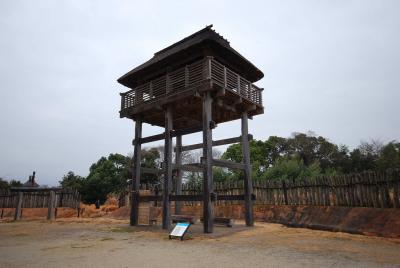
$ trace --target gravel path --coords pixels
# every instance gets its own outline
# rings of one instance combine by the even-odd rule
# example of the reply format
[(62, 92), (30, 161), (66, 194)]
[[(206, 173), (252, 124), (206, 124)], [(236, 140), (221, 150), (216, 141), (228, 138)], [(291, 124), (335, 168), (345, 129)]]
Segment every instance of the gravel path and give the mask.
[(248, 229), (239, 223), (233, 228), (217, 227), (213, 235), (205, 235), (201, 233), (201, 225), (194, 225), (191, 229), (192, 239), (184, 241), (168, 240), (166, 233), (158, 228), (129, 227), (127, 221), (104, 219), (79, 220), (61, 220), (51, 223), (43, 221), (0, 222), (0, 267), (164, 267), (306, 267), (400, 267), (400, 240), (319, 231), (304, 229), (287, 228), (278, 224), (257, 223), (256, 227)]

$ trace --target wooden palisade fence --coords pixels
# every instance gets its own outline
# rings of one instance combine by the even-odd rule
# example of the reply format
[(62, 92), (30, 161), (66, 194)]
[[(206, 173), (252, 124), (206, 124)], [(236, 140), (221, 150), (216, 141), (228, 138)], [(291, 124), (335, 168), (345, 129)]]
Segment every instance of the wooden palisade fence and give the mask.
[(254, 191), (257, 198), (257, 203), (262, 204), (293, 205), (339, 206), (358, 207), (393, 208), (400, 208), (400, 197), (399, 193), (400, 189), (400, 182), (399, 171), (390, 171), (381, 173), (371, 172), (367, 172), (363, 173), (330, 177), (318, 177), (314, 179), (306, 179), (294, 182), (286, 180), (275, 182), (271, 181), (263, 182), (255, 182)]
[[(328, 177), (326, 176), (309, 179), (304, 179), (295, 181), (285, 180), (253, 181), (253, 192), (256, 198), (255, 203), (257, 205), (269, 204), (270, 205), (304, 205), (327, 206), (367, 207), (384, 208), (400, 208), (400, 170), (394, 170), (385, 172), (366, 172), (355, 174)], [(235, 182), (214, 183), (214, 192), (218, 195), (239, 195), (243, 194), (243, 181), (233, 181)], [(201, 194), (202, 188), (200, 184), (188, 183), (182, 184), (182, 195), (192, 195)], [(241, 201), (217, 201), (216, 205), (222, 205), (241, 204)], [(154, 190), (155, 186), (142, 184), (140, 189), (147, 190)], [(201, 205), (201, 202), (193, 201), (185, 201), (184, 205)], [(161, 195), (162, 189), (162, 185), (158, 185), (158, 191)]]
[(76, 190), (70, 189), (49, 189), (35, 188), (33, 189), (21, 189), (9, 191), (7, 190), (0, 190), (0, 209), (5, 208), (16, 208), (15, 219), (20, 219), (21, 208), (48, 208), (49, 212), (48, 215), (48, 219), (54, 219), (54, 208), (61, 207), (67, 207), (75, 209), (79, 209), (81, 200), (80, 195)]

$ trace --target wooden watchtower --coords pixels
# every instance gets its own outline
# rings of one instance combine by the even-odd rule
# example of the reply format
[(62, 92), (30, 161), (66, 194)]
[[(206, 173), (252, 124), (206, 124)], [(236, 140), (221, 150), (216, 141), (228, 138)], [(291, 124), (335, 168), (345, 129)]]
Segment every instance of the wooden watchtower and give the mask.
[[(246, 225), (253, 226), (253, 199), (249, 148), (248, 119), (255, 115), (263, 114), (262, 89), (252, 84), (263, 77), (262, 72), (230, 46), (229, 42), (213, 30), (211, 25), (154, 54), (152, 58), (119, 78), (118, 82), (132, 90), (121, 94), (121, 104), (120, 117), (132, 119), (135, 123), (132, 189), (131, 225), (137, 225), (139, 202), (159, 200), (163, 202), (162, 225), (164, 229), (170, 229), (170, 201), (176, 201), (176, 214), (180, 213), (180, 201), (203, 201), (204, 232), (208, 233), (213, 232), (213, 202), (217, 200), (245, 200)], [(140, 165), (142, 144), (158, 140), (165, 140), (163, 169), (164, 179), (162, 196), (139, 196), (140, 177), (143, 171)], [(226, 196), (216, 195), (213, 191), (213, 165), (243, 170), (245, 195)], [(212, 158), (212, 146), (241, 142), (243, 151), (243, 163), (235, 163)], [(182, 171), (203, 171), (203, 195), (181, 195)], [(241, 118), (241, 137), (212, 141), (212, 131), (218, 124)], [(181, 165), (181, 151), (203, 148), (202, 163)], [(186, 146), (182, 146), (182, 136), (201, 131), (203, 135), (203, 143)], [(142, 126), (143, 122), (165, 128), (165, 132), (157, 135), (142, 137)], [(176, 163), (172, 163), (173, 144), (171, 140), (176, 137), (175, 157)], [(173, 174), (175, 174), (176, 188), (172, 189)]]

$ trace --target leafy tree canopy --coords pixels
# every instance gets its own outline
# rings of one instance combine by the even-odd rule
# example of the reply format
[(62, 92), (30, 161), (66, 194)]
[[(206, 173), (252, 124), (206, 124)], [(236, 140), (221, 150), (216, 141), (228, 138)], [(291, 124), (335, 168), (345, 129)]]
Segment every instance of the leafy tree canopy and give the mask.
[[(291, 180), (298, 180), (302, 178), (311, 178), (323, 175), (333, 175), (376, 170), (383, 171), (389, 169), (400, 168), (400, 143), (395, 141), (384, 144), (378, 141), (363, 142), (356, 148), (350, 151), (347, 146), (334, 144), (327, 139), (311, 132), (307, 133), (295, 133), (287, 138), (272, 136), (265, 141), (255, 140), (250, 141), (250, 155), (252, 166), (252, 176), (255, 181), (284, 179)], [(132, 176), (132, 157), (115, 154), (111, 154), (107, 157), (102, 157), (90, 167), (90, 171), (88, 177), (82, 177), (70, 171), (61, 179), (60, 184), (64, 187), (77, 188), (81, 193), (84, 201), (92, 203), (98, 200), (104, 201), (109, 193), (125, 191)], [(148, 168), (160, 168), (163, 155), (161, 147), (141, 150), (141, 166)], [(213, 167), (214, 182), (236, 181), (243, 179), (243, 173), (239, 171), (233, 171), (219, 167)], [(213, 152), (213, 157), (238, 162), (242, 162), (243, 158), (241, 144), (232, 144), (221, 156), (217, 151)], [(183, 175), (185, 181), (201, 186), (202, 182), (202, 174), (197, 172), (187, 172)], [(201, 152), (197, 151), (183, 152), (183, 163), (199, 162)], [(160, 183), (161, 177), (153, 174), (142, 174), (141, 183)], [(21, 182), (14, 181), (8, 184), (16, 186)], [(4, 181), (0, 180), (0, 187), (6, 187)]]

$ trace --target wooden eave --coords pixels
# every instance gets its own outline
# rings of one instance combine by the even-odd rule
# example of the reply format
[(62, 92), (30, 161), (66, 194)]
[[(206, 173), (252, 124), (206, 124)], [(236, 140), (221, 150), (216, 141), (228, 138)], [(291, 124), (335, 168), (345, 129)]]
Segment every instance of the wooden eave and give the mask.
[(213, 56), (220, 61), (225, 64), (251, 82), (255, 82), (261, 79), (264, 75), (259, 69), (230, 46), (229, 42), (220, 35), (211, 29), (211, 25), (154, 54), (152, 58), (119, 78), (118, 82), (130, 88), (133, 88), (151, 78), (158, 75), (163, 72), (166, 72), (167, 68), (177, 68), (188, 63), (188, 62), (204, 56)]

